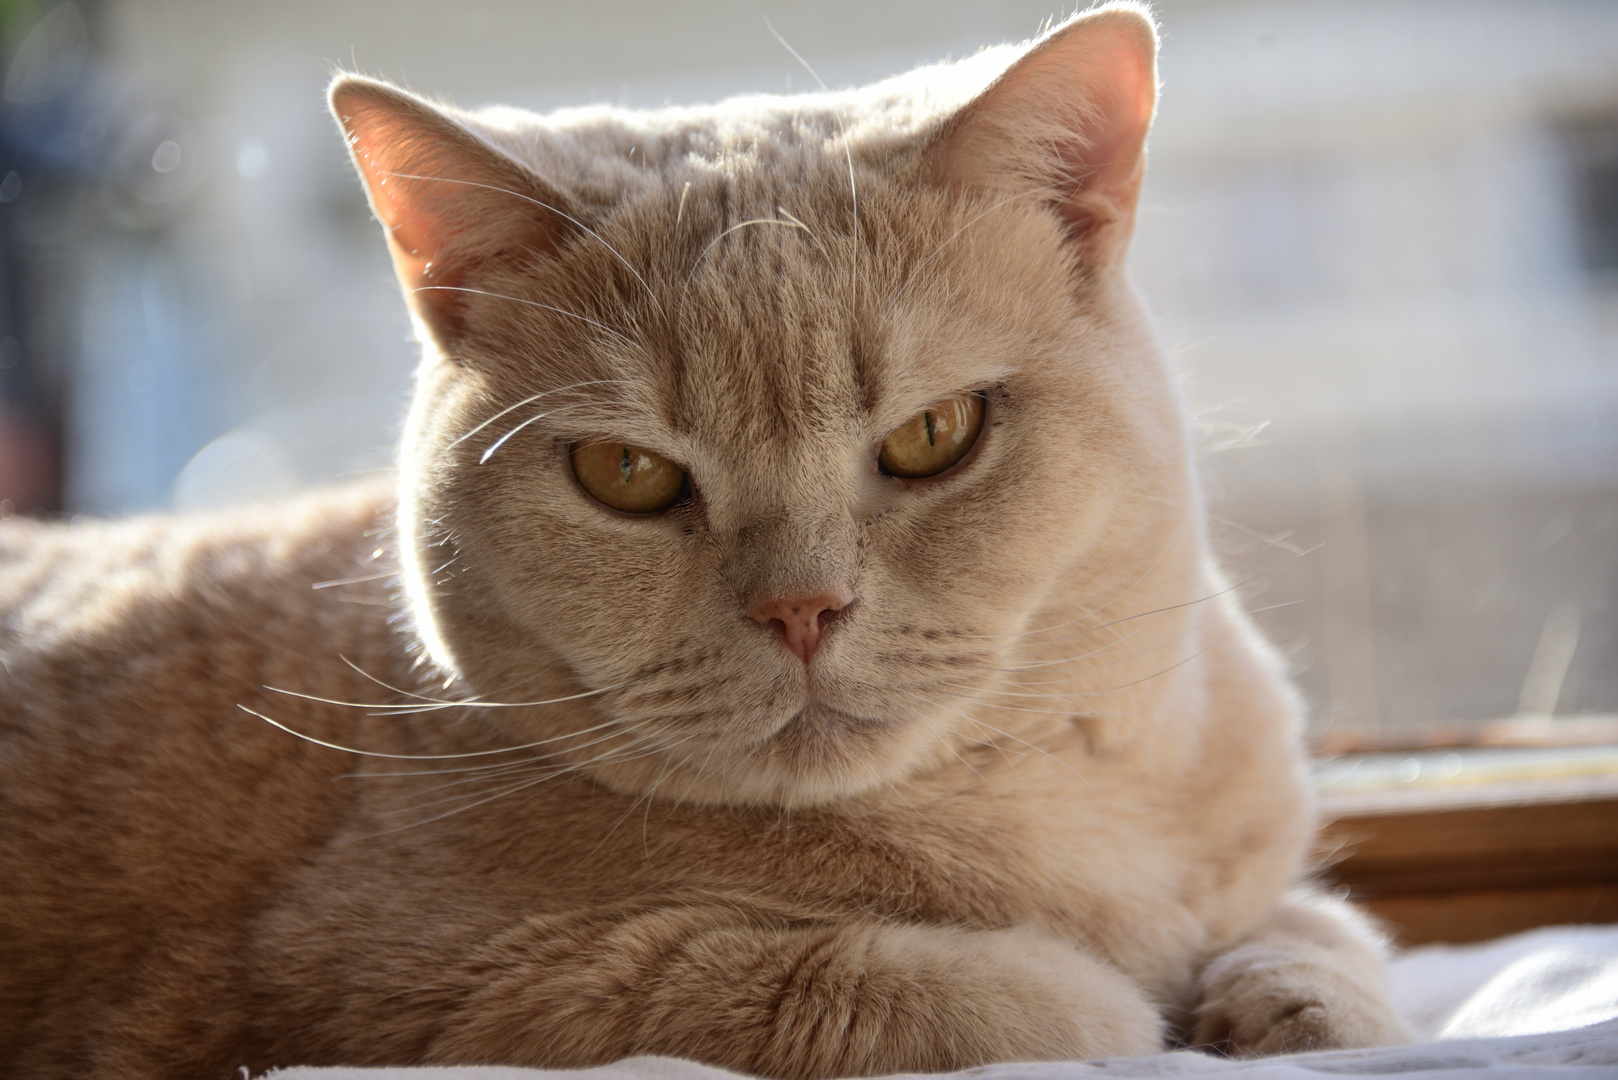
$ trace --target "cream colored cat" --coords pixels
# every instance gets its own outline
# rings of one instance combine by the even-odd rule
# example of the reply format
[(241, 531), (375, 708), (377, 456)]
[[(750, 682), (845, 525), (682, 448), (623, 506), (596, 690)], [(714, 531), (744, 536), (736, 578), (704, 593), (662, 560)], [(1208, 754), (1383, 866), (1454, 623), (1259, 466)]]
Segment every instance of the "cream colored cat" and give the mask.
[(0, 1071), (9, 1077), (219, 1077), (291, 1063), (496, 1062), (575, 1067), (642, 1053), (679, 1055), (773, 1077), (817, 1077), (951, 1069), (996, 1061), (1148, 1054), (1176, 1040), (1258, 1053), (1398, 1041), (1374, 941), (1349, 910), (1306, 889), (1311, 831), (1292, 694), (1210, 563), (1189, 445), (1172, 378), (1122, 272), (1155, 99), (1154, 29), (1142, 9), (1117, 3), (1073, 18), (1036, 41), (843, 94), (743, 99), (706, 109), (456, 112), (359, 76), (338, 78), (331, 95), (416, 317), (424, 350), (394, 490), (352, 489), (228, 516), (59, 527), (10, 520), (0, 531), (0, 889)]

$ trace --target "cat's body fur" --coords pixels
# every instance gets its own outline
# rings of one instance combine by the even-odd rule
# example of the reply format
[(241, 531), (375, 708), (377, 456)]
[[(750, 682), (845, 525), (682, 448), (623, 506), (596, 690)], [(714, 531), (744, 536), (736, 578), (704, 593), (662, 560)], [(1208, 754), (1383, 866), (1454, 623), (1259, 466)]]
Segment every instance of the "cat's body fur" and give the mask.
[[(1345, 910), (1298, 891), (1311, 831), (1291, 694), (1208, 562), (1188, 443), (1171, 376), (1119, 269), (1150, 106), (1150, 25), (1128, 7), (1072, 21), (980, 97), (938, 101), (903, 79), (856, 97), (739, 102), (711, 112), (442, 118), (394, 90), (349, 79), (334, 94), (420, 322), (426, 347), (397, 490), (357, 489), (224, 518), (65, 528), (9, 523), (0, 532), (0, 806), (0, 1065), (8, 1075), (207, 1076), (288, 1063), (507, 1062), (568, 1066), (664, 1052), (782, 1077), (958, 1068), (987, 1061), (1152, 1052), (1170, 1031), (1258, 1051), (1396, 1040), (1374, 944)], [(634, 519), (596, 505), (567, 474), (565, 445), (603, 434), (651, 447), (690, 468), (698, 495), (662, 516)], [(987, 396), (986, 430), (960, 467), (905, 483), (875, 473), (865, 449), (930, 400), (973, 389)], [(800, 662), (746, 603), (818, 589), (838, 598), (819, 653)], [(1072, 147), (1104, 150), (1052, 205), (1029, 197), (1032, 154), (1086, 123)], [(1025, 116), (1058, 70), (1103, 73), (1068, 116)], [(502, 409), (550, 396), (544, 417)], [(436, 708), (439, 698), (500, 707)]]

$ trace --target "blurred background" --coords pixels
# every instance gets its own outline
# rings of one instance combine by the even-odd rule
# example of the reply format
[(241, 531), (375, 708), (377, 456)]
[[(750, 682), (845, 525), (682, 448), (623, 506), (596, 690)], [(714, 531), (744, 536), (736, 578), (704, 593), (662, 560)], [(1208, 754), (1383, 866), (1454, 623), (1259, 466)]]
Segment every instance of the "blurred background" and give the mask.
[[(1610, 729), (1618, 709), (1618, 4), (1596, 0), (1163, 0), (1163, 94), (1132, 268), (1182, 372), (1204, 443), (1218, 549), (1309, 695), (1318, 744), (1338, 748), (1479, 740), (1514, 716), (1553, 741)], [(773, 37), (765, 18), (833, 85), (859, 82), (1038, 31), (1052, 0), (874, 0), (561, 3), (554, 0), (279, 0), (274, 4), (193, 0), (0, 1), (0, 512), (112, 515), (224, 505), (387, 467), (414, 354), (385, 251), (322, 99), (336, 65), (388, 77), (461, 104), (687, 103), (738, 92), (805, 90), (813, 81)]]

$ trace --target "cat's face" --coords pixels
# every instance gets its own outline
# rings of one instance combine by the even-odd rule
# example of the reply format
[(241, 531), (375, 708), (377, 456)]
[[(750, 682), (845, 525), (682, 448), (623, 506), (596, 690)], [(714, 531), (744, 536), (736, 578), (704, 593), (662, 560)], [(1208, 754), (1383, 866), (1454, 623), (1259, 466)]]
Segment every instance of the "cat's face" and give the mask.
[[(578, 760), (610, 754), (609, 778), (713, 800), (811, 803), (887, 784), (1007, 721), (984, 702), (1030, 665), (1075, 649), (1031, 649), (1026, 631), (1083, 614), (1151, 573), (1184, 523), (1190, 493), (1175, 397), (1118, 271), (1150, 101), (1150, 30), (1117, 11), (1067, 26), (967, 108), (896, 118), (893, 101), (757, 100), (708, 113), (588, 114), (560, 124), (512, 116), (439, 121), (398, 92), (351, 80), (334, 91), (428, 340), (403, 458), (401, 502), (416, 617), (431, 655), (477, 695), (526, 701), (531, 684), (589, 692), (589, 732), (559, 743)], [(1080, 101), (1082, 153), (1132, 152), (1130, 170), (1064, 159), (1044, 185), (1004, 142), (1054, 78)], [(952, 406), (965, 420), (956, 460), (926, 457), (919, 468), (893, 467), (891, 436), (915, 440)], [(624, 512), (602, 485), (641, 460), (659, 463), (647, 512)], [(523, 713), (514, 735), (555, 734), (539, 706)], [(1113, 63), (1102, 77), (1133, 88), (1110, 96), (1092, 86), (1096, 55)], [(1097, 101), (1125, 114), (1121, 136), (1095, 121)], [(806, 603), (808, 646), (784, 625)], [(468, 127), (533, 169), (459, 135)], [(609, 446), (589, 473), (577, 453)]]

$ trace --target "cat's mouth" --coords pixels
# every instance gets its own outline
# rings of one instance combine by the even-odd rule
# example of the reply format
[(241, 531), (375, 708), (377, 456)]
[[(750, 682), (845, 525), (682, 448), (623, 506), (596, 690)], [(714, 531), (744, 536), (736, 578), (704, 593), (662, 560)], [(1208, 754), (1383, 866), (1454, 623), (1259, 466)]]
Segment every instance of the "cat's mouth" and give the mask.
[(890, 720), (878, 717), (867, 717), (835, 707), (815, 697), (810, 697), (807, 703), (785, 719), (776, 730), (766, 737), (766, 742), (780, 741), (784, 738), (800, 738), (834, 734), (840, 731), (855, 731), (868, 732), (875, 728), (884, 728), (892, 725)]

